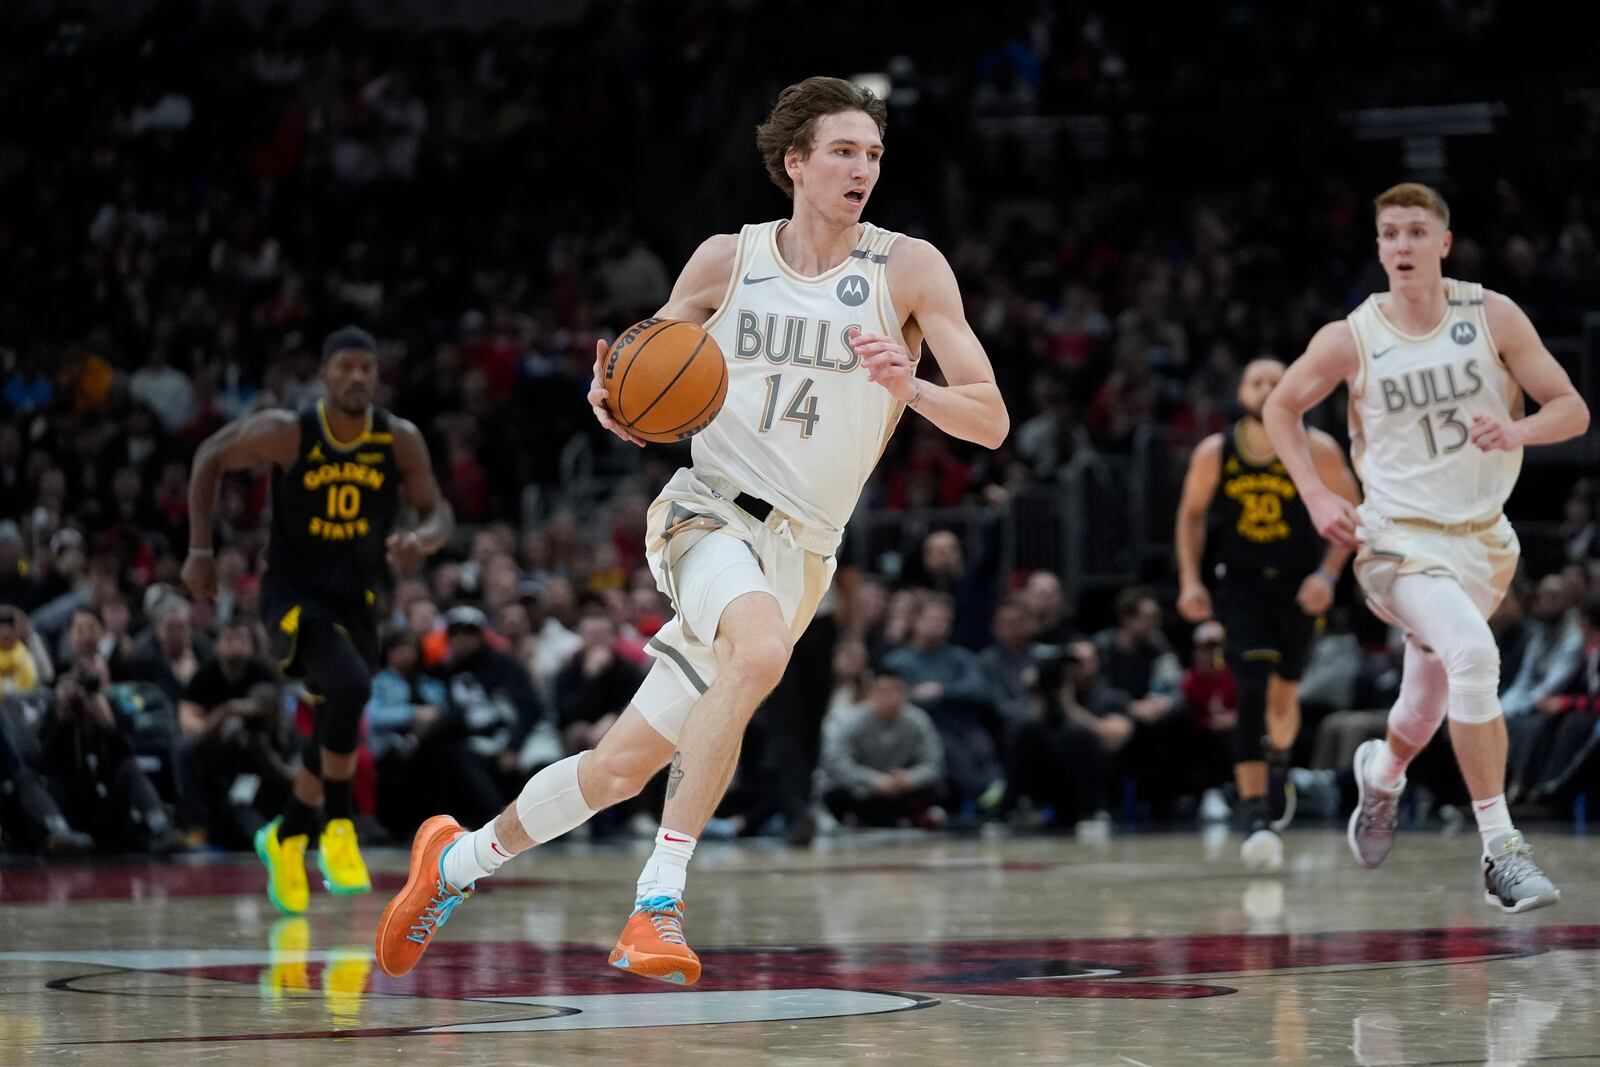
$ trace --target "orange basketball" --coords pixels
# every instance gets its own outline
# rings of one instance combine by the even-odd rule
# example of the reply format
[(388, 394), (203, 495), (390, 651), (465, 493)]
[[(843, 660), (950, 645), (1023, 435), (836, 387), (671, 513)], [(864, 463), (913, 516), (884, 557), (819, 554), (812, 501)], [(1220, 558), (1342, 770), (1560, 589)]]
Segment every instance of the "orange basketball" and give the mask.
[(614, 419), (632, 435), (656, 443), (672, 443), (688, 439), (707, 426), (722, 408), (728, 388), (728, 372), (721, 349), (699, 324), (681, 320), (648, 318), (627, 329), (608, 350), (603, 368), (602, 383), (608, 394), (608, 405)]

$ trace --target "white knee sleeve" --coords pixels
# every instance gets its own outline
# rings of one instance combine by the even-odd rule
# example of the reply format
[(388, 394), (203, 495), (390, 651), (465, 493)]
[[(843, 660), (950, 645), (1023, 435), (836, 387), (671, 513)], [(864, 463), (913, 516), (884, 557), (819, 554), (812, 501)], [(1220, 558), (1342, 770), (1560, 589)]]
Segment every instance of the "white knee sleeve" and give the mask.
[(1396, 736), (1419, 749), (1427, 745), (1444, 719), (1450, 690), (1449, 681), (1444, 666), (1436, 656), (1423, 650), (1416, 638), (1406, 640), (1404, 655), (1404, 666), (1399, 696), (1389, 714), (1388, 727)]
[(1470, 723), (1488, 722), (1501, 714), (1498, 698), (1499, 676), (1499, 652), (1484, 617), (1457, 581), (1449, 578), (1424, 575), (1405, 575), (1395, 580), (1390, 599), (1402, 621), (1415, 637), (1428, 646), (1441, 664), (1448, 681), (1447, 715), (1453, 720)]
[(529, 780), (516, 800), (516, 811), (525, 831), (536, 844), (551, 841), (582, 824), (595, 814), (584, 799), (579, 785), (578, 766), (584, 753), (579, 753), (546, 767)]

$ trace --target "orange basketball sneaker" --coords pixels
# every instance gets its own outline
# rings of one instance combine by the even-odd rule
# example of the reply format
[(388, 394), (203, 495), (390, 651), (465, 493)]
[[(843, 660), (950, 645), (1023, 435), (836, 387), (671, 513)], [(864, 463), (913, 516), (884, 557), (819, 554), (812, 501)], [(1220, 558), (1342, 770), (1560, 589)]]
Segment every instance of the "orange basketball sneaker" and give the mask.
[(610, 965), (635, 974), (681, 985), (694, 985), (700, 977), (701, 965), (698, 957), (687, 945), (682, 931), (683, 901), (674, 897), (659, 896), (637, 901), (633, 912), (609, 957)]
[(468, 833), (452, 817), (442, 815), (429, 818), (419, 828), (413, 842), (408, 878), (404, 886), (385, 908), (377, 928), (375, 955), (380, 968), (391, 977), (402, 977), (415, 967), (437, 930), (447, 922), (455, 907), (469, 896), (473, 887), (458, 888), (446, 882), (441, 871), (441, 857), (450, 844)]

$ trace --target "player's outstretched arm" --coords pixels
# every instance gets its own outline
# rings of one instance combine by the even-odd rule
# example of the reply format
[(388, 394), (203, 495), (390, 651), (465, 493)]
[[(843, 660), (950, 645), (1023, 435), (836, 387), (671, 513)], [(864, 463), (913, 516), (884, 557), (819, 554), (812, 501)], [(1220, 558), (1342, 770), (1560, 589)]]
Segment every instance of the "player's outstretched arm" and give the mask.
[[(721, 304), (727, 294), (734, 263), (737, 257), (738, 236), (731, 234), (719, 234), (704, 240), (692, 255), (680, 274), (666, 303), (655, 313), (657, 318), (679, 319), (704, 324)], [(642, 447), (644, 442), (630, 434), (612, 419), (603, 385), (603, 366), (610, 347), (604, 339), (596, 341), (596, 364), (588, 399), (597, 422), (621, 439)]]
[(191, 470), (189, 489), (189, 553), (182, 571), (183, 582), (197, 598), (207, 599), (214, 595), (216, 588), (216, 573), (212, 547), (214, 506), (221, 477), (225, 472), (270, 463), (286, 468), (293, 465), (301, 441), (298, 420), (294, 414), (281, 408), (256, 412), (227, 424), (204, 441), (197, 451)]
[(1304, 354), (1291, 364), (1268, 398), (1263, 413), (1263, 422), (1275, 451), (1291, 475), (1320, 534), (1329, 541), (1352, 549), (1356, 547), (1355, 530), (1358, 522), (1354, 503), (1337, 493), (1324, 481), (1313, 453), (1312, 439), (1303, 421), (1305, 413), (1329, 396), (1342, 381), (1353, 381), (1360, 369), (1360, 356), (1348, 324), (1342, 320), (1327, 324), (1316, 333)]
[(395, 418), (393, 422), (395, 456), (407, 502), (418, 515), (418, 524), (406, 533), (393, 533), (385, 540), (389, 558), (404, 572), (410, 572), (427, 556), (444, 546), (453, 528), (453, 510), (440, 492), (425, 439), (415, 425), (408, 420)]
[(1589, 424), (1589, 412), (1585, 402), (1572, 385), (1569, 376), (1545, 346), (1527, 315), (1514, 301), (1496, 292), (1484, 291), (1485, 311), (1493, 341), (1511, 374), (1523, 391), (1540, 404), (1540, 411), (1509, 423), (1485, 416), (1475, 416), (1470, 429), (1471, 441), (1483, 451), (1555, 443), (1584, 434)]
[(1174, 539), (1180, 586), (1177, 608), (1181, 616), (1192, 622), (1201, 622), (1211, 616), (1212, 608), (1208, 591), (1201, 577), (1201, 562), (1205, 548), (1207, 515), (1220, 482), (1223, 439), (1221, 434), (1212, 434), (1200, 442), (1192, 453), (1185, 478), (1175, 524)]
[(892, 289), (906, 297), (911, 319), (916, 321), (948, 385), (940, 386), (917, 379), (910, 355), (903, 346), (888, 336), (860, 333), (852, 341), (852, 348), (861, 358), (870, 378), (948, 434), (993, 449), (1001, 444), (1009, 432), (1009, 417), (989, 360), (965, 316), (961, 295), (953, 272), (942, 254), (928, 242), (908, 238), (897, 241), (890, 252), (889, 278)]

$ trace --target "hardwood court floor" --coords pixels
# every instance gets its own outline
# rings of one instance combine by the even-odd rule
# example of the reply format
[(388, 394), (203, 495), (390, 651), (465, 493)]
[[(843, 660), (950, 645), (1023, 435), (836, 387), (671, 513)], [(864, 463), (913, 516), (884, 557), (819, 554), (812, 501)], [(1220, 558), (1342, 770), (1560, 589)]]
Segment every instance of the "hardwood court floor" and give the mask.
[(1382, 871), (1358, 869), (1334, 830), (1292, 832), (1286, 873), (1253, 879), (1237, 868), (1237, 837), (1149, 833), (1090, 844), (1063, 838), (946, 838), (898, 835), (829, 840), (806, 852), (765, 845), (702, 845), (691, 872), (687, 929), (708, 976), (691, 991), (646, 982), (609, 970), (604, 959), (624, 917), (643, 847), (554, 847), (519, 859), (459, 911), (412, 976), (391, 981), (370, 966), (370, 933), (405, 864), (399, 851), (373, 854), (378, 891), (354, 900), (316, 892), (306, 919), (280, 919), (264, 899), (255, 861), (0, 869), (0, 1064), (296, 1064), (689, 1064), (1051, 1063), (1124, 1064), (1600, 1064), (1600, 850), (1589, 840), (1553, 832), (1532, 835), (1540, 858), (1566, 891), (1560, 907), (1509, 918), (1485, 907), (1475, 875), (1476, 835), (1406, 834)]

